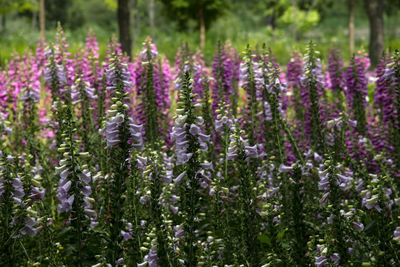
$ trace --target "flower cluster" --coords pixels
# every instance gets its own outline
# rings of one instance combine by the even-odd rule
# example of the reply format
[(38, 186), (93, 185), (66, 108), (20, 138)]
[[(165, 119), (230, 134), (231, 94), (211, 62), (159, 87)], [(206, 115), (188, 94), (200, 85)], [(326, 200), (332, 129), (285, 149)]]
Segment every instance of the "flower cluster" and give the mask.
[[(369, 58), (359, 52), (346, 67), (337, 50), (331, 50), (327, 65), (311, 43), (302, 56), (293, 52), (285, 74), (281, 71), (274, 54), (265, 47), (253, 49), (249, 45), (241, 55), (229, 43), (218, 45), (212, 63), (200, 51), (193, 52), (187, 44), (179, 50), (172, 79), (171, 66), (149, 39), (144, 42), (142, 50), (132, 59), (123, 56), (120, 46), (115, 39), (111, 39), (104, 59), (98, 51), (99, 45), (91, 31), (83, 46), (71, 52), (60, 28), (55, 43), (48, 47), (41, 41), (36, 51), (14, 56), (0, 72), (0, 266), (190, 266), (399, 266), (400, 227), (398, 221), (400, 214), (399, 176), (400, 162), (399, 102), (400, 57), (398, 51), (384, 58), (375, 70), (368, 72)], [(368, 88), (375, 88), (373, 102), (367, 98)]]

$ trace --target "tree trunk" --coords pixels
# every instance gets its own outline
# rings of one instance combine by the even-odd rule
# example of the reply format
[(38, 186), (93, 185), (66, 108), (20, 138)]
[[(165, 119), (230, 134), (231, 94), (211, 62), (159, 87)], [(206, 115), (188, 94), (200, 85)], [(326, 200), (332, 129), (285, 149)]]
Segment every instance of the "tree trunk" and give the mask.
[(351, 56), (354, 52), (355, 47), (354, 30), (354, 10), (355, 0), (349, 0), (349, 19), (348, 24), (349, 38), (349, 42), (350, 54)]
[(139, 12), (139, 0), (135, 1), (136, 3), (135, 8), (137, 5), (137, 10), (136, 8), (134, 16), (135, 18), (135, 29), (137, 38), (139, 38), (141, 35), (141, 12)]
[(130, 25), (130, 15), (129, 4), (129, 0), (118, 0), (118, 7), (117, 14), (119, 30), (119, 39), (121, 44), (121, 48), (123, 52), (125, 52), (130, 58), (131, 56), (131, 46)]
[(204, 49), (205, 45), (206, 34), (205, 25), (204, 11), (202, 6), (199, 11), (199, 15), (200, 33), (200, 48), (203, 49)]
[(291, 0), (291, 4), (293, 8), (293, 15), (292, 32), (292, 36), (294, 41), (297, 41), (298, 37), (297, 36), (297, 0)]
[(266, 26), (271, 26), (271, 28), (273, 31), (276, 27), (276, 20), (275, 11), (272, 11), (274, 12), (270, 15), (266, 16), (265, 20), (266, 22)]
[(37, 26), (37, 21), (38, 13), (35, 9), (35, 11), (32, 11), (32, 15), (31, 30), (32, 32), (35, 31), (35, 30)]
[(45, 39), (45, 3), (44, 1), (46, 0), (40, 0), (40, 37), (41, 41), (44, 41)]
[(136, 39), (135, 24), (136, 24), (135, 15), (136, 0), (131, 0), (130, 3), (130, 11), (131, 9), (130, 16), (130, 23), (131, 23), (130, 27), (132, 30), (132, 49), (134, 50), (135, 43)]
[(149, 14), (149, 18), (150, 34), (151, 37), (154, 41), (154, 0), (149, 0), (149, 4), (148, 8)]
[(3, 38), (7, 37), (6, 36), (6, 14), (4, 13), (1, 18), (1, 33)]
[(366, 0), (366, 7), (369, 20), (370, 28), (370, 34), (369, 53), (371, 61), (371, 66), (373, 67), (377, 65), (382, 54), (384, 50), (384, 20), (383, 16), (384, 8), (384, 0)]

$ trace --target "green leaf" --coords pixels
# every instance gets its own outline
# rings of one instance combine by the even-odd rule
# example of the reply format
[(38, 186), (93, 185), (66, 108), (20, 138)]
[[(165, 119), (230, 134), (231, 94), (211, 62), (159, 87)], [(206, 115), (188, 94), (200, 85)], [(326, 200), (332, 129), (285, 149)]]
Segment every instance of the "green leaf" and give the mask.
[(286, 228), (282, 229), (282, 230), (278, 232), (277, 237), (278, 240), (282, 240), (287, 230), (287, 228)]
[(375, 220), (371, 220), (366, 226), (364, 230), (364, 231), (368, 231), (375, 223)]
[(268, 244), (266, 245), (271, 246), (271, 241), (269, 237), (265, 235), (261, 234), (258, 236), (259, 241), (264, 244)]
[(189, 6), (189, 2), (184, 0), (173, 0), (171, 4), (176, 8), (188, 8)]
[(105, 0), (105, 2), (107, 6), (108, 9), (114, 11), (116, 11), (118, 7), (118, 4), (116, 0)]

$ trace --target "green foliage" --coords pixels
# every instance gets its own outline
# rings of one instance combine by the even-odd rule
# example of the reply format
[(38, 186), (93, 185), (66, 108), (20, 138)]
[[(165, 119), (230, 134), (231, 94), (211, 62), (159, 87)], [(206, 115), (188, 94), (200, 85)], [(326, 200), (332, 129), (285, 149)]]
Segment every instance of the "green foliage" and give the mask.
[(21, 2), (19, 6), (18, 5), (18, 10), (19, 12), (30, 11), (39, 11), (39, 2), (34, 0), (26, 0), (24, 1), (19, 1)]
[(34, 0), (2, 0), (0, 3), (0, 14), (5, 14), (10, 12), (14, 10), (19, 10), (17, 11), (22, 12), (27, 10), (32, 11), (37, 11), (39, 7), (38, 6), (38, 2)]
[[(287, 32), (291, 28), (289, 10), (291, 5), (289, 0), (217, 0), (207, 7), (211, 9), (218, 7), (221, 14), (212, 18), (209, 26), (206, 18), (207, 30), (207, 37), (205, 47), (203, 51), (205, 62), (210, 62), (214, 55), (215, 44), (219, 41), (231, 40), (234, 49), (243, 49), (248, 42), (253, 46), (264, 43), (271, 48), (279, 63), (287, 63), (292, 50), (304, 50), (308, 41), (312, 40), (317, 43), (322, 57), (326, 59), (330, 48), (334, 47), (342, 50), (345, 63), (352, 57), (349, 53), (347, 30), (348, 13), (346, 1), (296, 0), (298, 14), (306, 14), (301, 24), (296, 24), (299, 35), (297, 40), (293, 40), (292, 35)], [(70, 1), (53, 0), (46, 2), (46, 16), (46, 35), (48, 43), (53, 41), (57, 21), (61, 21), (66, 31), (66, 35), (71, 45), (71, 51), (75, 52), (78, 46), (83, 43), (89, 29), (93, 29), (100, 44), (100, 56), (104, 56), (109, 38), (118, 33), (115, 9), (116, 0), (78, 0)], [(199, 46), (198, 19), (193, 12), (197, 9), (190, 6), (186, 8), (180, 7), (196, 2), (191, 0), (162, 0), (155, 1), (154, 8), (155, 14), (153, 39), (157, 44), (159, 49), (173, 62), (178, 47), (186, 43), (195, 51)], [(4, 66), (14, 52), (23, 53), (28, 49), (33, 49), (39, 39), (38, 22), (33, 29), (32, 13), (28, 10), (21, 14), (16, 7), (19, 2), (29, 2), (33, 0), (2, 0), (0, 6), (0, 14), (7, 13), (6, 35), (0, 38), (0, 66)], [(133, 21), (133, 53), (138, 52), (142, 42), (151, 34), (148, 10), (148, 1), (134, 0), (135, 5), (132, 11)], [(355, 17), (356, 51), (368, 47), (368, 23), (362, 0), (356, 0)], [(391, 11), (385, 19), (385, 44), (390, 49), (400, 45), (396, 29), (400, 22), (399, 10), (396, 5), (388, 5)], [(290, 21), (283, 19), (285, 12)], [(309, 14), (315, 16), (310, 21)], [(180, 11), (175, 11), (178, 6)], [(214, 16), (213, 10), (210, 14)]]
[(105, 4), (106, 4), (108, 9), (114, 11), (116, 11), (118, 7), (118, 5), (117, 0), (104, 0)]
[(55, 28), (59, 21), (62, 25), (66, 26), (67, 21), (67, 12), (68, 8), (72, 1), (68, 0), (67, 1), (61, 0), (53, 0), (51, 1), (45, 1), (46, 26), (49, 30), (51, 28)]
[(296, 25), (296, 26), (299, 31), (305, 33), (303, 32), (309, 31), (312, 27), (317, 25), (320, 19), (320, 16), (317, 10), (304, 11), (299, 9), (299, 8), (291, 6), (292, 7), (287, 8), (280, 19), (280, 23), (283, 25)]
[(229, 6), (228, 0), (165, 0), (161, 0), (164, 4), (164, 8), (167, 16), (172, 19), (176, 19), (181, 29), (188, 29), (188, 22), (192, 20), (198, 21), (203, 14), (206, 28), (209, 28), (212, 22), (214, 22), (218, 17), (222, 15)]

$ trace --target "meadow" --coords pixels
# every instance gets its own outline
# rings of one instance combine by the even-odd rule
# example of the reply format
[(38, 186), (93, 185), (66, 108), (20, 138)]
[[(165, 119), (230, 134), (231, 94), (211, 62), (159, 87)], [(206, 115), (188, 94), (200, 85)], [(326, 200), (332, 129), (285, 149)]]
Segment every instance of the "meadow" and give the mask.
[(111, 39), (103, 55), (99, 55), (99, 45), (93, 32), (89, 32), (84, 44), (71, 49), (60, 27), (54, 43), (39, 42), (32, 51), (10, 55), (0, 70), (0, 266), (7, 266), (243, 266), (398, 266), (400, 262), (400, 197), (400, 53), (397, 49), (383, 55), (378, 67), (371, 68), (367, 53), (359, 51), (344, 65), (340, 50), (333, 48), (322, 54), (318, 52), (318, 45), (311, 42), (304, 48), (286, 55), (288, 60), (278, 58), (267, 45), (249, 45), (238, 50), (229, 43), (215, 42), (210, 61), (188, 45), (180, 46), (173, 63), (160, 53), (150, 38), (145, 40), (139, 52), (132, 59), (123, 54), (117, 41)]

